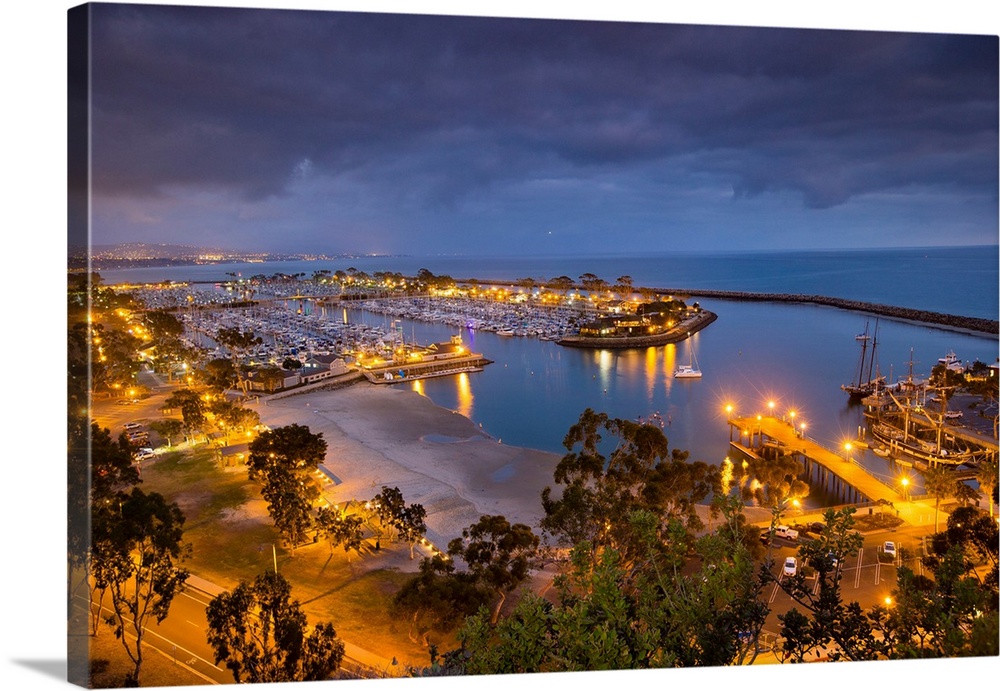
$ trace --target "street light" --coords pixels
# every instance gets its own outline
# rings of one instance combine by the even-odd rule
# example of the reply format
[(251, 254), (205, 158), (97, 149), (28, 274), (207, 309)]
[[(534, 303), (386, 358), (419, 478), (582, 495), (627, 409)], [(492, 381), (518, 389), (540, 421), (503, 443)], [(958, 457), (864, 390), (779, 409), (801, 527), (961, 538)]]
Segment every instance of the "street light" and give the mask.
[(850, 455), (852, 448), (852, 444), (849, 442), (844, 444), (845, 454), (845, 461), (850, 462)]
[(909, 500), (908, 493), (908, 488), (909, 480), (907, 477), (903, 477), (901, 480), (903, 491), (904, 500)]

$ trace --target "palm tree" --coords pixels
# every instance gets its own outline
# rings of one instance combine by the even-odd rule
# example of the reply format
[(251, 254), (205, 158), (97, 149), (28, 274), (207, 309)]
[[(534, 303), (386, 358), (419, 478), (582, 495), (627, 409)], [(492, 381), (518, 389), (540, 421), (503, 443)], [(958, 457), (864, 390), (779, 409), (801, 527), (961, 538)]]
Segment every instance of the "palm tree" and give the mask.
[(957, 489), (957, 481), (952, 473), (946, 466), (936, 465), (929, 468), (924, 474), (924, 483), (927, 494), (935, 499), (935, 532), (939, 532), (939, 508), (941, 500), (954, 497)]

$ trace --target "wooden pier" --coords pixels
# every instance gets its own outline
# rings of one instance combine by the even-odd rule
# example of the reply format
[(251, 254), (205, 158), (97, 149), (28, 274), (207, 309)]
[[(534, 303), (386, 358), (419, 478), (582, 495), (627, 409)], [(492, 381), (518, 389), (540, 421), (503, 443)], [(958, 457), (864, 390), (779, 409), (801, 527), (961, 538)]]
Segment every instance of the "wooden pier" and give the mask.
[(769, 446), (796, 457), (803, 462), (805, 478), (811, 486), (819, 488), (847, 503), (876, 502), (880, 500), (894, 502), (904, 500), (903, 488), (891, 488), (874, 477), (860, 465), (850, 460), (848, 451), (837, 453), (802, 436), (790, 423), (773, 417), (730, 418), (728, 424), (740, 433), (736, 441), (731, 441), (731, 445), (739, 454), (756, 453), (753, 449)]

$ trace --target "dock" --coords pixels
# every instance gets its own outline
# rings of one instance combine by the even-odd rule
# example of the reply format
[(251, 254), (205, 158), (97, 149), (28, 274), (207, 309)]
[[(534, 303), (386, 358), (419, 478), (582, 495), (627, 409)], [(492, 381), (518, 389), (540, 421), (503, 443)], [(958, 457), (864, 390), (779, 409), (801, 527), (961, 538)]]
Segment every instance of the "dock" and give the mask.
[(472, 353), (466, 356), (418, 362), (389, 363), (379, 367), (364, 367), (362, 371), (367, 380), (374, 384), (396, 384), (414, 380), (453, 375), (463, 373), (482, 371), (484, 367), (492, 362), (480, 354)]
[(880, 501), (897, 502), (905, 498), (902, 488), (892, 488), (877, 479), (857, 463), (851, 461), (845, 452), (837, 453), (803, 436), (788, 422), (770, 416), (730, 418), (728, 424), (739, 433), (738, 441), (731, 441), (731, 445), (739, 454), (756, 453), (752, 450), (754, 446), (770, 446), (799, 458), (803, 462), (805, 473), (811, 486), (818, 486), (847, 503), (876, 502)]

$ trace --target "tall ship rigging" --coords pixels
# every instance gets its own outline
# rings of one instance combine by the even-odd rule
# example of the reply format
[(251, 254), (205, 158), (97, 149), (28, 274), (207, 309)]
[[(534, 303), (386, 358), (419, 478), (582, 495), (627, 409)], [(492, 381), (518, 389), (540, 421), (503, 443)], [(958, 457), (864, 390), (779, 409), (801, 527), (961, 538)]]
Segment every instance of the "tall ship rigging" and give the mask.
[(860, 399), (875, 394), (879, 388), (885, 384), (885, 377), (879, 374), (876, 354), (877, 346), (878, 319), (876, 319), (874, 330), (869, 336), (869, 324), (866, 320), (865, 331), (854, 338), (861, 343), (861, 353), (856, 377), (851, 383), (842, 385), (841, 388), (848, 393), (851, 399)]

